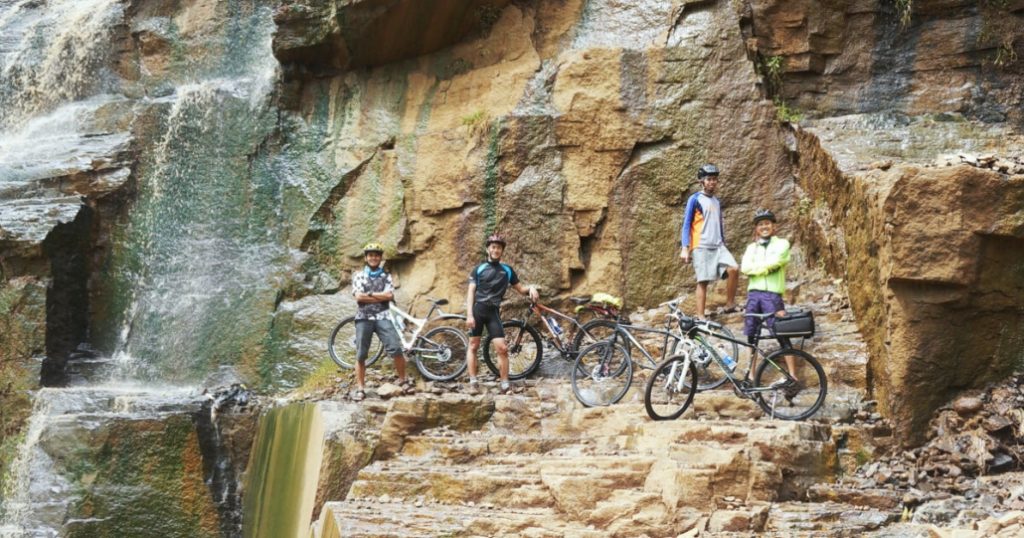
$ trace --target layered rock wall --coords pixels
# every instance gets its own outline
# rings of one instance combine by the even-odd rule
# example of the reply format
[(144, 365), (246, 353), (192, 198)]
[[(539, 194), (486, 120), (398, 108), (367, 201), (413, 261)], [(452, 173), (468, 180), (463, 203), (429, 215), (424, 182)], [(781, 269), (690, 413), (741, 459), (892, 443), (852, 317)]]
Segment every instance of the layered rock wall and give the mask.
[[(275, 53), (293, 78), (294, 106), (310, 127), (321, 128), (326, 141), (317, 158), (318, 172), (339, 182), (317, 214), (303, 243), (321, 269), (344, 282), (350, 269), (359, 265), (361, 244), (373, 238), (387, 245), (406, 300), (430, 293), (461, 301), (464, 276), (481, 257), (484, 234), (497, 229), (513, 239), (507, 257), (529, 282), (539, 284), (547, 295), (604, 290), (625, 294), (628, 303), (649, 304), (677, 295), (692, 278), (677, 261), (682, 204), (695, 187), (694, 170), (704, 160), (719, 161), (726, 172), (723, 192), (734, 251), (741, 248), (747, 231), (746, 214), (755, 206), (787, 206), (787, 167), (774, 126), (774, 110), (759, 96), (753, 67), (745, 60), (737, 18), (726, 3), (535, 2), (505, 6), (491, 26), (438, 53), (425, 50), (382, 66), (332, 75), (330, 61), (339, 54), (323, 54), (315, 65), (303, 50), (334, 45), (312, 32), (297, 42), (288, 16), (282, 15)], [(339, 8), (308, 28), (321, 28), (373, 4), (359, 1)], [(438, 8), (434, 21), (437, 33), (457, 32), (462, 18), (436, 19), (446, 11)], [(359, 48), (359, 40), (378, 37), (348, 36), (344, 49)], [(296, 2), (279, 13), (311, 12)]]
[(912, 2), (913, 11), (899, 12), (894, 4), (882, 2), (828, 3), (812, 6), (798, 2), (750, 1), (745, 25), (750, 49), (778, 103), (799, 111), (805, 116), (788, 141), (802, 198), (799, 204), (801, 236), (811, 256), (848, 281), (851, 301), (871, 350), (870, 385), (911, 442), (917, 442), (931, 412), (959, 390), (1005, 376), (1024, 361), (1020, 331), (1024, 318), (1019, 308), (1024, 288), (1021, 260), (1023, 175), (1015, 164), (1021, 141), (1022, 64), (1016, 59), (1022, 40), (1021, 24), (1024, 8), (1019, 2)]

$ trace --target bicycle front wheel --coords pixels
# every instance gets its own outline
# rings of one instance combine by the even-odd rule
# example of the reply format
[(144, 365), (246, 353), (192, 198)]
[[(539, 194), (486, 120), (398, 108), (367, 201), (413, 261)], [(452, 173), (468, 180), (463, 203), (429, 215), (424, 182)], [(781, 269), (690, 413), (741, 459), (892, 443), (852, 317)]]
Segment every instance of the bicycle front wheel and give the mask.
[[(354, 315), (344, 319), (337, 324), (331, 333), (328, 340), (328, 349), (331, 359), (340, 367), (346, 369), (353, 369), (356, 363), (357, 348), (356, 341), (356, 327)], [(365, 365), (369, 366), (376, 362), (384, 353), (383, 345), (379, 338), (374, 333), (371, 340)]]
[(713, 352), (706, 344), (692, 338), (683, 338), (676, 343), (674, 355), (689, 355), (697, 376), (697, 391), (711, 390), (719, 387), (728, 380), (724, 370), (713, 359)]
[(621, 400), (630, 387), (633, 373), (632, 362), (626, 350), (620, 345), (613, 345), (607, 341), (589, 345), (577, 355), (571, 375), (572, 389), (578, 401), (588, 407), (605, 406), (613, 404)]
[(775, 418), (786, 420), (803, 420), (817, 412), (823, 404), (827, 393), (827, 382), (823, 369), (814, 357), (800, 349), (784, 348), (772, 353), (760, 362), (754, 377), (755, 399), (764, 412)]
[(417, 368), (424, 377), (434, 381), (449, 381), (461, 375), (466, 368), (466, 351), (468, 347), (468, 341), (461, 331), (450, 327), (438, 327), (428, 332), (417, 340), (413, 354)]
[(648, 416), (654, 420), (673, 420), (682, 415), (692, 402), (698, 385), (696, 368), (687, 355), (676, 355), (668, 358), (658, 365), (646, 384), (644, 395), (644, 403)]
[[(543, 355), (543, 347), (540, 335), (535, 328), (520, 320), (508, 320), (503, 322), (503, 329), (505, 333), (505, 342), (508, 348), (509, 370), (509, 378), (514, 380), (525, 378), (531, 374), (538, 368)], [(495, 376), (499, 376), (499, 370), (497, 364), (498, 354), (493, 344), (493, 340), (489, 334), (483, 346), (482, 359)]]

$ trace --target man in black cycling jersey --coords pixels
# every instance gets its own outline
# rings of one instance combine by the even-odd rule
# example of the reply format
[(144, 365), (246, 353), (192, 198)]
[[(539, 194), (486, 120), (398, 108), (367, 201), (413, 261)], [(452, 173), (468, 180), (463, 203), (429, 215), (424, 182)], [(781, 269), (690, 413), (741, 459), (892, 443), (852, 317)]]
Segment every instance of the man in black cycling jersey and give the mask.
[(510, 392), (508, 351), (500, 317), (500, 305), (509, 285), (521, 294), (530, 296), (531, 300), (536, 301), (540, 298), (534, 287), (526, 287), (519, 280), (518, 276), (510, 266), (499, 261), (507, 243), (501, 235), (495, 234), (488, 237), (486, 247), (488, 257), (487, 261), (479, 265), (470, 273), (466, 307), (467, 315), (467, 324), (470, 331), (469, 347), (467, 357), (470, 380), (469, 391), (475, 394), (479, 392), (477, 377), (477, 353), (485, 326), (491, 337), (499, 359), (500, 389), (502, 393)]

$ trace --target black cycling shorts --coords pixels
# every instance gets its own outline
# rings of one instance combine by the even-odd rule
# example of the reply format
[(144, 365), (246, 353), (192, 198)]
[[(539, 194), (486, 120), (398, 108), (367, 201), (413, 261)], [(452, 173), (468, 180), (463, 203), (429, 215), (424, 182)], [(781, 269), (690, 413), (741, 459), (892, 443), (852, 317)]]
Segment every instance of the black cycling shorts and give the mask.
[(470, 331), (469, 335), (472, 337), (481, 337), (485, 326), (491, 338), (503, 338), (505, 337), (500, 316), (500, 307), (496, 305), (492, 305), (483, 303), (474, 303), (473, 308), (473, 314), (475, 325)]

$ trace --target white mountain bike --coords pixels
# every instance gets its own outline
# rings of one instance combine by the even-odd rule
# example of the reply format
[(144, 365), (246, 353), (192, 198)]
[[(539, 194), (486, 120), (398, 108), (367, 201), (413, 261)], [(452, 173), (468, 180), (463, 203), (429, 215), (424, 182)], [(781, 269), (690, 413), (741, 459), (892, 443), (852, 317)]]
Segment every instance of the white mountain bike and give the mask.
[[(431, 299), (432, 307), (425, 318), (416, 318), (391, 302), (388, 312), (390, 320), (397, 329), (406, 357), (414, 361), (417, 368), (424, 377), (437, 381), (449, 381), (461, 375), (466, 367), (466, 351), (469, 343), (463, 331), (449, 325), (437, 326), (420, 335), (429, 323), (442, 320), (465, 321), (465, 316), (445, 313), (439, 308), (449, 303), (446, 299)], [(353, 369), (356, 362), (356, 335), (355, 316), (350, 316), (340, 321), (331, 333), (328, 342), (328, 349), (331, 359), (343, 369)], [(369, 366), (378, 361), (385, 353), (382, 342), (374, 334), (365, 363)]]

